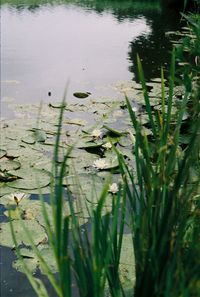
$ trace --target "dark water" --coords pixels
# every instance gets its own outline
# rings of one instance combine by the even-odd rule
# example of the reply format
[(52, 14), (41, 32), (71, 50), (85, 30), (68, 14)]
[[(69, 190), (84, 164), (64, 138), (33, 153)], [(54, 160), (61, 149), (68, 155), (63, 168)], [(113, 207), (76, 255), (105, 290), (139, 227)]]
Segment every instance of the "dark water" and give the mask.
[[(137, 78), (136, 64), (135, 59), (138, 52), (143, 62), (147, 79), (159, 76), (159, 70), (161, 63), (167, 67), (171, 46), (169, 41), (165, 36), (165, 31), (178, 29), (179, 23), (179, 15), (173, 11), (167, 11), (161, 8), (158, 1), (151, 2), (126, 0), (122, 1), (115, 0), (105, 1), (52, 1), (48, 3), (40, 0), (20, 2), (13, 0), (3, 1), (1, 7), (1, 94), (3, 115), (8, 114), (6, 102), (11, 101), (18, 103), (36, 103), (42, 101), (57, 101), (61, 99), (66, 82), (70, 81), (68, 93), (68, 98), (71, 102), (75, 99), (72, 94), (76, 91), (90, 91), (94, 96), (103, 95), (114, 95), (109, 87), (105, 90), (105, 87), (118, 82)], [(47, 95), (51, 91), (51, 98)]]
[[(157, 1), (151, 3), (143, 1), (135, 1), (128, 0), (120, 1), (116, 0), (104, 1), (49, 1), (49, 3), (40, 0), (28, 1), (24, 5), (22, 1), (2, 1), (1, 8), (1, 116), (11, 116), (8, 106), (8, 101), (13, 101), (17, 103), (37, 103), (42, 100), (47, 102), (61, 99), (66, 82), (70, 80), (68, 95), (70, 101), (75, 100), (72, 95), (74, 91), (90, 91), (94, 96), (103, 95), (113, 95), (109, 88), (103, 88), (119, 81), (138, 80), (136, 68), (136, 55), (138, 52), (142, 60), (145, 73), (147, 80), (160, 75), (160, 66), (164, 65), (167, 70), (171, 48), (171, 44), (165, 35), (165, 31), (173, 31), (178, 29), (180, 25), (178, 12), (162, 9)], [(19, 296), (28, 297), (36, 296), (24, 275), (12, 269), (12, 262), (15, 258), (13, 251), (6, 247), (2, 247), (0, 268), (1, 274), (1, 297)], [(53, 292), (49, 289), (50, 296), (54, 296)], [(47, 95), (50, 90), (53, 96)], [(0, 219), (5, 220), (4, 215)]]

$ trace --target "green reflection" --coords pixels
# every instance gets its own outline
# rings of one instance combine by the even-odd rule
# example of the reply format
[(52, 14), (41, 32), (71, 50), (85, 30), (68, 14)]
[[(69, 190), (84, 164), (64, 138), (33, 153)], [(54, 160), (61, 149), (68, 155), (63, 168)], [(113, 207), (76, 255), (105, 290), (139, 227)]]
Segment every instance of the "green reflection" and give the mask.
[(2, 0), (0, 5), (7, 4), (20, 10), (27, 9), (32, 10), (36, 10), (40, 7), (44, 5), (61, 5), (66, 4), (75, 5), (89, 9), (94, 10), (100, 13), (107, 10), (123, 18), (132, 16), (133, 11), (154, 10), (161, 10), (160, 1), (147, 1), (149, 0), (139, 1), (127, 0), (123, 1), (117, 0), (52, 0), (48, 1), (44, 0), (24, 0), (20, 1), (16, 0)]

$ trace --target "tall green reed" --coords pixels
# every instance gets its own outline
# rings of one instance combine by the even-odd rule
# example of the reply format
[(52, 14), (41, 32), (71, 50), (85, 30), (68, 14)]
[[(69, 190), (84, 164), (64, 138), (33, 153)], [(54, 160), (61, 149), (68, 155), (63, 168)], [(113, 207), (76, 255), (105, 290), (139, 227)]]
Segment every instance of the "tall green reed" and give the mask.
[[(185, 261), (184, 256), (187, 251), (184, 240), (185, 235), (188, 229), (188, 225), (192, 216), (197, 214), (197, 207), (194, 211), (194, 196), (200, 181), (193, 184), (190, 183), (190, 169), (198, 164), (198, 153), (200, 118), (195, 118), (190, 124), (193, 130), (190, 141), (185, 150), (180, 150), (179, 141), (184, 113), (191, 95), (186, 88), (176, 119), (172, 119), (172, 109), (174, 94), (175, 68), (175, 52), (172, 57), (169, 85), (169, 92), (166, 100), (163, 72), (161, 70), (162, 84), (162, 111), (156, 113), (152, 111), (143, 73), (142, 66), (138, 56), (138, 70), (143, 89), (146, 108), (153, 134), (153, 140), (148, 138), (144, 133), (141, 125), (132, 109), (130, 101), (126, 98), (127, 105), (133, 126), (136, 132), (136, 140), (134, 149), (137, 174), (136, 179), (131, 173), (122, 155), (118, 154), (122, 176), (130, 203), (132, 209), (131, 220), (136, 263), (136, 283), (134, 291), (134, 296), (181, 296), (188, 296), (186, 277), (191, 260), (187, 257), (188, 263)], [(194, 244), (194, 237), (188, 241), (188, 245)], [(195, 231), (197, 227), (193, 221)], [(197, 241), (197, 231), (195, 237)], [(195, 257), (195, 253), (191, 256)]]

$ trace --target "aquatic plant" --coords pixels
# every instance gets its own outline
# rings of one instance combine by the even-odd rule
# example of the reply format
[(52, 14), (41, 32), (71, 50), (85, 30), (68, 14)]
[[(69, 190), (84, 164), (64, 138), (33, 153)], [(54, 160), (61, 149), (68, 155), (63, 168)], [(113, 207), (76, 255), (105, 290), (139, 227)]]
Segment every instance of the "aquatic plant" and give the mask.
[[(134, 149), (137, 172), (136, 179), (129, 169), (123, 157), (118, 153), (120, 163), (120, 167), (132, 211), (130, 217), (132, 230), (136, 263), (136, 283), (133, 296), (182, 296), (182, 294), (189, 294), (188, 296), (193, 296), (188, 291), (188, 279), (189, 268), (194, 260), (196, 248), (192, 251), (192, 245), (196, 246), (198, 238), (196, 230), (199, 228), (194, 218), (198, 216), (198, 208), (196, 198), (197, 191), (199, 184), (198, 153), (200, 118), (195, 118), (191, 124), (192, 129), (192, 133), (190, 141), (187, 147), (183, 151), (179, 145), (179, 139), (183, 122), (183, 115), (189, 100), (189, 92), (185, 91), (185, 95), (181, 103), (180, 109), (175, 120), (173, 118), (171, 112), (174, 94), (175, 62), (175, 57), (173, 54), (170, 78), (169, 93), (167, 100), (167, 107), (165, 111), (165, 98), (163, 70), (162, 73), (162, 109), (161, 113), (153, 113), (150, 104), (140, 60), (138, 59), (138, 64), (140, 77), (143, 87), (147, 113), (148, 113), (153, 133), (153, 139), (148, 137), (142, 132), (140, 123), (132, 109), (131, 105), (127, 97), (126, 100), (128, 108), (136, 134), (136, 140)], [(191, 169), (197, 170), (197, 180), (192, 185), (190, 175)], [(193, 284), (197, 281), (197, 266), (195, 266), (192, 274)], [(193, 228), (186, 244), (185, 240), (186, 234), (188, 234), (188, 228)], [(186, 257), (189, 247), (191, 258)], [(193, 226), (191, 227), (191, 218), (193, 218)]]
[[(118, 158), (117, 166), (121, 174), (121, 180), (118, 184), (108, 180), (102, 190), (99, 198), (92, 208), (88, 208), (87, 204), (74, 198), (68, 189), (63, 188), (70, 160), (70, 156), (73, 152), (73, 144), (67, 148), (60, 162), (60, 145), (64, 110), (66, 106), (64, 99), (61, 107), (53, 159), (51, 191), (51, 207), (52, 211), (50, 216), (41, 194), (42, 212), (52, 258), (55, 258), (57, 275), (34, 241), (33, 235), (22, 219), (16, 225), (21, 225), (31, 248), (40, 263), (40, 267), (44, 271), (53, 287), (57, 296), (66, 297), (74, 295), (74, 285), (81, 296), (122, 296), (129, 295), (137, 297), (148, 296), (196, 296), (199, 289), (199, 274), (198, 270), (200, 250), (198, 245), (199, 231), (199, 133), (200, 128), (199, 105), (199, 89), (192, 81), (194, 75), (184, 80), (184, 92), (181, 98), (176, 98), (175, 52), (172, 56), (170, 76), (167, 87), (164, 81), (164, 70), (161, 71), (161, 104), (159, 108), (152, 104), (147, 88), (141, 63), (138, 56), (138, 69), (143, 91), (145, 111), (148, 121), (143, 124), (131, 102), (127, 97), (123, 108), (128, 110), (133, 126), (127, 134), (104, 125), (105, 129), (115, 136), (108, 139)], [(19, 246), (19, 240), (15, 232), (15, 221), (11, 221), (11, 230), (15, 245), (16, 252), (21, 261), (24, 271), (38, 296), (48, 296), (48, 292), (42, 282), (32, 275)], [(123, 252), (123, 243), (127, 235), (123, 233), (127, 226), (134, 249), (135, 259), (131, 253), (127, 254), (132, 275), (131, 283), (127, 290), (127, 282), (123, 282), (123, 278), (121, 274), (121, 260)], [(128, 158), (135, 163), (136, 173), (113, 140), (117, 137), (127, 137), (129, 133), (131, 137), (132, 147)], [(81, 209), (76, 207), (77, 202), (89, 212), (89, 230), (82, 223), (78, 213)], [(191, 107), (191, 99), (195, 104), (195, 115), (190, 116), (190, 124), (184, 117), (186, 110)], [(191, 133), (187, 143), (182, 144), (181, 139), (186, 123)], [(112, 195), (112, 201), (110, 207), (105, 207), (110, 191)], [(79, 188), (78, 177), (74, 177), (77, 190), (81, 192)], [(66, 211), (65, 199), (66, 195), (69, 207)], [(96, 168), (105, 169), (100, 162), (100, 167), (95, 163)], [(148, 129), (152, 132), (147, 134), (144, 128)], [(17, 204), (17, 209), (21, 218), (20, 209)], [(188, 88), (188, 79), (190, 79), (190, 88)], [(94, 134), (89, 136), (94, 140)], [(174, 106), (179, 106), (174, 111)], [(134, 279), (134, 270), (136, 275)]]

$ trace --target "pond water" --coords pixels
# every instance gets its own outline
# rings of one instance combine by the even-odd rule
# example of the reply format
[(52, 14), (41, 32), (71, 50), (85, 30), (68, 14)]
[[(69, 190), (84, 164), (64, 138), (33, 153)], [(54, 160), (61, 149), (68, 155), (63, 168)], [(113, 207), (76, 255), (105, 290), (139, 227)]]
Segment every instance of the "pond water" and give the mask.
[[(5, 117), (8, 113), (7, 102), (24, 103), (34, 103), (42, 101), (59, 101), (62, 97), (66, 82), (69, 81), (68, 98), (71, 102), (76, 99), (72, 95), (76, 91), (90, 92), (94, 96), (115, 96), (114, 92), (109, 86), (119, 81), (133, 80), (137, 79), (135, 60), (138, 52), (143, 62), (147, 79), (159, 76), (159, 69), (161, 64), (167, 66), (171, 45), (164, 32), (177, 29), (179, 24), (178, 14), (170, 10), (170, 19), (169, 12), (161, 8), (158, 1), (154, 1), (150, 4), (144, 1), (99, 1), (52, 1), (48, 2), (39, 0), (31, 1), (9, 1), (3, 0), (1, 7), (1, 80), (2, 113)], [(51, 91), (51, 98), (47, 95)]]
[[(103, 96), (115, 96), (115, 92), (110, 86), (120, 81), (138, 80), (136, 68), (136, 56), (138, 52), (142, 60), (147, 80), (158, 77), (160, 72), (160, 64), (164, 65), (167, 69), (170, 57), (171, 44), (164, 32), (177, 30), (180, 24), (178, 14), (173, 11), (168, 11), (160, 6), (158, 1), (147, 2), (143, 1), (132, 1), (128, 0), (122, 1), (115, 0), (105, 1), (99, 0), (89, 1), (52, 1), (32, 0), (26, 1), (2, 0), (1, 11), (1, 116), (10, 117), (9, 102), (20, 103), (33, 103), (55, 101), (59, 101), (62, 97), (66, 82), (70, 81), (68, 92), (68, 97), (71, 102), (78, 100), (72, 94), (77, 91), (90, 92), (94, 97)], [(23, 274), (12, 269), (12, 262), (15, 257), (13, 251), (3, 246), (1, 252), (2, 290), (2, 297), (18, 296), (29, 297), (36, 296)], [(49, 292), (50, 296), (54, 296), (50, 287)], [(3, 215), (0, 220), (5, 221)], [(2, 206), (1, 213), (5, 210)], [(47, 96), (51, 91), (51, 97)]]

